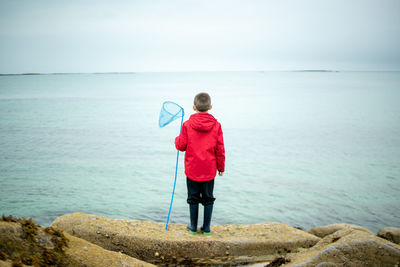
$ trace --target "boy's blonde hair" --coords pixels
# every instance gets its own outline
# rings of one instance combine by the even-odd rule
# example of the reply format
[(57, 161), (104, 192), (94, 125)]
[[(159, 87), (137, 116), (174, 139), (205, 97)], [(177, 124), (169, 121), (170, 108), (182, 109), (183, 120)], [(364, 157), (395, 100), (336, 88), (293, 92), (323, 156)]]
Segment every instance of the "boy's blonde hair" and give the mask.
[(194, 99), (194, 104), (196, 108), (199, 112), (205, 112), (209, 110), (210, 108), (211, 103), (211, 99), (208, 93), (203, 92), (198, 94), (197, 94)]

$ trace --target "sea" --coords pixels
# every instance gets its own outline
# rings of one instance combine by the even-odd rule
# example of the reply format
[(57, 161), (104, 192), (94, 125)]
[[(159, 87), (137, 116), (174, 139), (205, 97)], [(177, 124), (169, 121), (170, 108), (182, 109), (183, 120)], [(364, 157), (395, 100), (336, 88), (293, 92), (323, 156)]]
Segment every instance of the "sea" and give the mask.
[[(400, 227), (400, 72), (275, 71), (242, 72), (108, 73), (78, 74), (0, 75), (0, 214), (31, 218), (43, 226), (49, 226), (56, 217), (69, 213), (81, 212), (114, 218), (166, 222), (173, 190), (177, 152), (173, 142), (180, 130), (180, 121), (177, 120), (162, 128), (157, 125), (163, 101), (172, 101), (184, 107), (186, 121), (193, 112), (193, 97), (200, 92), (207, 92), (211, 95), (213, 108), (210, 112), (222, 124), (226, 153), (226, 170), (223, 176), (216, 176), (214, 193), (215, 201), (212, 224), (248, 224), (264, 222), (279, 222), (304, 229), (336, 223), (348, 223), (360, 225), (375, 232), (385, 226)], [(188, 223), (189, 215), (183, 153), (179, 153), (177, 179), (171, 214), (170, 223)]]

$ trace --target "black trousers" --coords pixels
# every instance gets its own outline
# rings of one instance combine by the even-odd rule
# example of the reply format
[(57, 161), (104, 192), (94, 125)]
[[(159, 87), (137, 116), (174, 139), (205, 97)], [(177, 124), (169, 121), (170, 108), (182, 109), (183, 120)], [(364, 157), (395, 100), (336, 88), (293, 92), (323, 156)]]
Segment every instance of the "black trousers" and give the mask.
[(187, 178), (187, 184), (188, 194), (187, 203), (190, 204), (196, 204), (200, 203), (204, 206), (213, 204), (215, 200), (214, 195), (213, 197), (214, 180), (203, 182), (194, 181)]

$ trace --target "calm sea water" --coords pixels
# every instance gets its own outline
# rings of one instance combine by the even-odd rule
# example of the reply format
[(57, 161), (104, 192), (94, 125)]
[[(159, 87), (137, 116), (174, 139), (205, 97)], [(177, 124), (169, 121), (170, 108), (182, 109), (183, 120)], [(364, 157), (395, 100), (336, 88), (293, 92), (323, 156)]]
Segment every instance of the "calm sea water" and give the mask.
[[(157, 123), (161, 105), (165, 100), (173, 100), (185, 108), (186, 120), (192, 112), (192, 101), (195, 94), (201, 91), (209, 91), (214, 105), (213, 114), (222, 123), (226, 148), (226, 174), (216, 178), (215, 193), (216, 199), (213, 224), (233, 223), (237, 224), (275, 221), (305, 228), (341, 222), (358, 224), (375, 231), (384, 226), (400, 226), (400, 72), (222, 72), (218, 73), (163, 73), (0, 76), (0, 213), (34, 218), (38, 223), (47, 226), (59, 215), (77, 211), (117, 218), (139, 219), (163, 222), (167, 217), (174, 177), (176, 153), (173, 142), (180, 129), (177, 121), (160, 130)], [(184, 223), (188, 222), (188, 207), (186, 203), (186, 186), (181, 153), (176, 191), (171, 218), (171, 222)]]

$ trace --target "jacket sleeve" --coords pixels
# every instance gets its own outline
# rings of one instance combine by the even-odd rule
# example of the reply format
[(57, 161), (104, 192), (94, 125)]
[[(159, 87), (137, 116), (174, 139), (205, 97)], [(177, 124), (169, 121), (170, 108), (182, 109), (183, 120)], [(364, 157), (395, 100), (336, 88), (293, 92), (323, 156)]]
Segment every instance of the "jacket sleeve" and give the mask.
[(221, 127), (219, 127), (217, 141), (216, 151), (217, 167), (218, 171), (223, 172), (225, 171), (225, 151), (223, 137), (223, 133)]
[(183, 152), (186, 151), (187, 145), (187, 133), (185, 125), (184, 124), (180, 133), (180, 135), (175, 138), (175, 145), (176, 149)]

